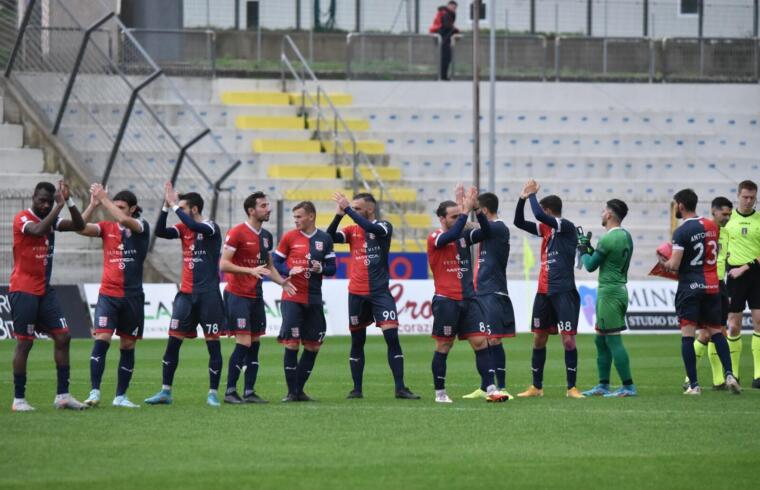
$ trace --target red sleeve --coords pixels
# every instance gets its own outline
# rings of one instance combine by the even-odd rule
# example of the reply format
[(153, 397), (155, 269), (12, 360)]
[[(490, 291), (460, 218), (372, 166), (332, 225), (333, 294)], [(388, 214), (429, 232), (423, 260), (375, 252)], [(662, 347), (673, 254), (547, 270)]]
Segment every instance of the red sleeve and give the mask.
[[(234, 251), (238, 249), (240, 244), (240, 237), (238, 231), (237, 233), (237, 228), (233, 228), (228, 231), (224, 244), (224, 248)], [(185, 226), (181, 224), (177, 226)]]
[(13, 221), (13, 234), (19, 233), (23, 233), (23, 227), (25, 223), (29, 222), (29, 220), (24, 213), (20, 213), (16, 215)]
[(437, 231), (430, 234), (427, 239), (427, 250), (428, 254), (434, 253), (436, 249), (435, 246), (435, 241), (437, 237), (440, 233), (441, 232)]
[(283, 237), (279, 243), (276, 249), (277, 254), (284, 258), (287, 257), (290, 249), (290, 244), (292, 233), (288, 231)]

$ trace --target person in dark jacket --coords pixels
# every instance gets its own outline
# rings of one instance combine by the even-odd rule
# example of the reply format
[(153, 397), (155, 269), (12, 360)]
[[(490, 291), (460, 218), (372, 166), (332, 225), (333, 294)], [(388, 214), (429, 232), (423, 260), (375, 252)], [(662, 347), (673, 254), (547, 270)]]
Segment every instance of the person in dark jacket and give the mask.
[(442, 43), (441, 47), (440, 80), (450, 80), (449, 73), (449, 68), (452, 58), (452, 37), (460, 31), (455, 26), (457, 2), (452, 0), (445, 5), (439, 7), (432, 26), (429, 31), (432, 34), (440, 34)]

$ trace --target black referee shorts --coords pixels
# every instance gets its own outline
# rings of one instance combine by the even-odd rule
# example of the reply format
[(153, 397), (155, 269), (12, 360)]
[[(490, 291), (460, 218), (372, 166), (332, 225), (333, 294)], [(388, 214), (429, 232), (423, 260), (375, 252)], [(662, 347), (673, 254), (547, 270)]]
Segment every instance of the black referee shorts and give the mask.
[[(760, 270), (756, 269), (750, 269), (743, 274), (738, 278), (734, 279), (729, 276), (726, 284), (729, 297), (729, 313), (742, 313), (747, 305), (750, 310), (760, 309)], [(735, 267), (729, 266), (729, 270)]]

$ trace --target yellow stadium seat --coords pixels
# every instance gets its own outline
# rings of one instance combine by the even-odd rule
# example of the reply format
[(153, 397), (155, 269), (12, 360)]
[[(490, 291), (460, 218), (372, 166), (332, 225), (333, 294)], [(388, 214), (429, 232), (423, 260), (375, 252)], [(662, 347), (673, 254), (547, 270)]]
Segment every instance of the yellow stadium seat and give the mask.
[[(385, 153), (385, 148), (384, 143), (374, 140), (364, 140), (360, 141), (357, 141), (357, 151), (359, 151), (369, 155), (381, 155)], [(326, 153), (333, 153), (335, 150), (335, 143), (332, 141), (324, 141), (322, 145)], [(343, 140), (343, 147), (349, 153), (353, 151), (353, 145), (348, 140)]]
[(253, 149), (254, 153), (320, 153), (320, 145), (319, 141), (311, 140), (290, 140), (268, 139), (256, 139), (253, 143)]
[(388, 197), (400, 203), (412, 203), (416, 202), (417, 198), (415, 189), (398, 187), (391, 187), (386, 189), (388, 195), (384, 196), (379, 189), (374, 189), (373, 193), (376, 199), (381, 200)]
[(233, 92), (223, 92), (221, 96), (222, 103), (229, 105), (264, 105), (285, 106), (290, 105), (290, 97), (287, 93), (258, 91), (245, 91)]
[[(417, 229), (430, 229), (434, 226), (431, 218), (429, 215), (421, 213), (406, 213), (403, 215), (407, 226)], [(395, 227), (402, 227), (402, 222), (401, 217), (397, 214), (391, 213), (387, 213), (382, 216)]]
[(311, 201), (332, 201), (332, 197), (335, 192), (346, 192), (341, 189), (289, 189), (284, 191), (284, 196), (285, 200), (294, 201), (302, 201), (306, 200)]
[[(344, 119), (345, 126), (339, 122), (337, 126), (340, 131), (344, 131), (346, 125), (350, 131), (369, 131), (369, 121), (365, 119)], [(332, 118), (327, 120), (323, 119), (319, 123), (319, 127), (320, 131), (334, 131), (335, 122)], [(317, 130), (317, 118), (311, 116), (308, 120), (308, 128), (312, 130)]]
[(279, 179), (336, 179), (336, 169), (334, 166), (322, 165), (313, 165), (305, 164), (301, 165), (285, 164), (273, 164), (268, 167), (267, 172), (268, 178)]
[[(375, 166), (375, 170), (382, 181), (391, 181), (400, 180), (402, 177), (402, 172), (400, 168), (396, 167), (383, 167)], [(353, 178), (353, 168), (349, 166), (340, 166), (341, 177), (344, 179), (349, 180)], [(371, 170), (365, 166), (360, 166), (360, 174), (364, 179), (371, 180), (375, 178)]]
[[(345, 93), (327, 93), (327, 96), (335, 106), (350, 106), (353, 102), (353, 98), (351, 94)], [(293, 92), (289, 94), (290, 105), (302, 105), (302, 100), (303, 94), (300, 92)], [(317, 93), (310, 93), (310, 97), (306, 97), (306, 105), (312, 105), (317, 99)], [(319, 100), (320, 104), (328, 105), (326, 100)], [(320, 96), (321, 99), (324, 96)]]
[(301, 130), (305, 129), (303, 118), (297, 117), (267, 116), (236, 116), (236, 127), (239, 129), (286, 129)]

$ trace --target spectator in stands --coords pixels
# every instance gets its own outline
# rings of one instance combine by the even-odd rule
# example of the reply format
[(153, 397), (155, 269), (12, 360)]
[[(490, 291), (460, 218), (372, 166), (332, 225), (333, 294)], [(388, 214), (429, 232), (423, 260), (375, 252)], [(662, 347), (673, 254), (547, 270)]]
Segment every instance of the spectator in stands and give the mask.
[(451, 0), (445, 5), (439, 7), (433, 23), (428, 31), (432, 34), (439, 34), (441, 38), (440, 80), (450, 80), (449, 73), (449, 68), (452, 58), (452, 37), (460, 31), (455, 26), (457, 5), (456, 1)]

